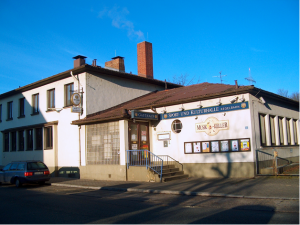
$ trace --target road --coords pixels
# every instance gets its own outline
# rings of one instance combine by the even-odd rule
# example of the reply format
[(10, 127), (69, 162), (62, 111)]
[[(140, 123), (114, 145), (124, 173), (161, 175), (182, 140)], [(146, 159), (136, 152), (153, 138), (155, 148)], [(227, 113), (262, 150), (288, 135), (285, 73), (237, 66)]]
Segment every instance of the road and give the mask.
[(267, 223), (276, 224), (299, 223), (299, 201), (295, 200), (249, 199), (193, 196), (188, 196), (157, 194), (134, 193), (98, 190), (92, 190), (68, 187), (28, 185), (21, 188), (17, 188), (13, 185), (3, 184), (0, 187), (0, 223), (5, 224), (13, 223), (14, 224), (26, 223), (37, 224), (45, 223), (49, 224), (60, 223), (100, 223), (170, 223), (182, 224), (193, 223), (236, 223), (240, 224), (245, 223), (258, 223), (262, 224)]

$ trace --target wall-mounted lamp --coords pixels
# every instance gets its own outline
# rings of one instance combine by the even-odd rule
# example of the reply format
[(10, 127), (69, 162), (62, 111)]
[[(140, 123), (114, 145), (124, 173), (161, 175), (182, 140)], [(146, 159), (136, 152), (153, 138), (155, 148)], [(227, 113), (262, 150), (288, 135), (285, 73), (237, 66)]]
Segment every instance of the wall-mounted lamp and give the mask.
[(233, 102), (237, 101), (238, 97), (237, 96), (230, 100), (231, 103), (235, 103)]
[(242, 95), (242, 97), (240, 99), (241, 102), (244, 102), (245, 100), (244, 95)]
[(164, 107), (164, 108), (161, 112), (165, 114), (166, 113), (167, 113), (166, 107)]
[(197, 107), (202, 108), (204, 106), (200, 103), (202, 102), (200, 101), (198, 106), (197, 104)]
[(183, 105), (182, 103), (182, 107), (178, 108), (182, 111), (184, 111), (185, 110)]
[(227, 114), (225, 113), (222, 115), (225, 116)]
[(259, 100), (260, 103), (265, 104), (266, 102), (263, 97), (260, 97)]
[(195, 117), (195, 120), (199, 119), (197, 118), (199, 117)]
[(217, 103), (216, 101), (216, 105), (220, 106), (222, 103), (220, 99), (219, 100)]
[(151, 105), (151, 110), (156, 113), (157, 112), (155, 107), (152, 107)]

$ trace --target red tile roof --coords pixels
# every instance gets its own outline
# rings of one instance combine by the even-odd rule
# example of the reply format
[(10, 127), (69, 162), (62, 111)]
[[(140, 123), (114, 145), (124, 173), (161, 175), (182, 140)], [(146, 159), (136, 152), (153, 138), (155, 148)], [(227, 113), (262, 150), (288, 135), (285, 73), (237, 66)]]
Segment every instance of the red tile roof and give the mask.
[(252, 86), (241, 86), (237, 88), (235, 85), (216, 84), (204, 82), (206, 83), (203, 83), (182, 87), (160, 91), (153, 92), (142, 96), (108, 109), (89, 115), (85, 118), (80, 120), (73, 121), (72, 124), (86, 124), (105, 121), (116, 120), (124, 118), (131, 118), (127, 110), (140, 109), (149, 109), (152, 107), (160, 107), (189, 102), (227, 96), (240, 93), (246, 93), (255, 88)]

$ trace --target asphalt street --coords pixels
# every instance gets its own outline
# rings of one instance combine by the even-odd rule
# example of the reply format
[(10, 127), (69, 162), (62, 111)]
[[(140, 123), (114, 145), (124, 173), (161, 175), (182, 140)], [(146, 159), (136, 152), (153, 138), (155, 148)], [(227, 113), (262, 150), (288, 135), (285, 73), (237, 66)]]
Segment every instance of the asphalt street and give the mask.
[(44, 185), (46, 186), (30, 185), (26, 185), (21, 188), (17, 188), (13, 185), (5, 184), (0, 185), (0, 197), (1, 201), (0, 210), (0, 223), (9, 224), (32, 223), (30, 224), (79, 223), (173, 223), (179, 224), (196, 223), (222, 223), (241, 224), (246, 223), (273, 224), (277, 223), (282, 224), (294, 223), (299, 224), (299, 200), (293, 200), (228, 198), (216, 197), (190, 196), (155, 194), (84, 189), (78, 188)]

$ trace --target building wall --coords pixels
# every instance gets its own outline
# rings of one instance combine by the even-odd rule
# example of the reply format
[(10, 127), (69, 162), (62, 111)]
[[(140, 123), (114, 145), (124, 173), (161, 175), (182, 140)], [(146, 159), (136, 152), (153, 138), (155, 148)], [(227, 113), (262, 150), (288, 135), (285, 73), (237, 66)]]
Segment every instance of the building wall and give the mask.
[(128, 79), (101, 74), (97, 75), (87, 74), (87, 89), (86, 94), (87, 110), (86, 114), (91, 114), (114, 106), (138, 97), (153, 91), (158, 90), (162, 90), (165, 88), (160, 86)]
[[(0, 142), (0, 165), (4, 165), (13, 160), (27, 160), (36, 159), (44, 161), (48, 166), (54, 169), (55, 168), (67, 166), (79, 166), (79, 154), (78, 150), (79, 146), (78, 135), (78, 126), (71, 125), (71, 121), (79, 119), (78, 113), (72, 113), (70, 107), (64, 107), (64, 84), (74, 83), (74, 90), (78, 90), (78, 82), (70, 76), (70, 78), (68, 78), (35, 88), (0, 100), (0, 104), (2, 104), (2, 121), (0, 124), (0, 131), (13, 128), (20, 129), (23, 127), (30, 126), (34, 127), (34, 125), (57, 121), (57, 125), (52, 125), (53, 133), (53, 145), (52, 149), (34, 150), (26, 151), (26, 135), (25, 138), (25, 150), (21, 151), (11, 152), (3, 152), (4, 148), (4, 140), (3, 135), (1, 135)], [(62, 108), (61, 112), (51, 111), (47, 111), (47, 91), (55, 88), (55, 108)], [(32, 95), (39, 93), (39, 115), (32, 115)], [(25, 98), (25, 118), (19, 118), (19, 98)], [(6, 122), (7, 116), (7, 102), (9, 102), (13, 100), (13, 119)], [(84, 92), (85, 92), (85, 73), (78, 75)], [(86, 114), (85, 103), (83, 103), (83, 114), (79, 118), (84, 118)]]

